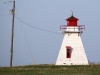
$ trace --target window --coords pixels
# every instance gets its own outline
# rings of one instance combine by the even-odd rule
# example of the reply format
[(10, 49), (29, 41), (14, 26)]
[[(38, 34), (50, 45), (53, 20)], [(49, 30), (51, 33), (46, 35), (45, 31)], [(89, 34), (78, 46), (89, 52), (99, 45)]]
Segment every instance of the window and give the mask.
[(71, 54), (72, 48), (70, 46), (66, 46), (66, 58), (71, 58)]

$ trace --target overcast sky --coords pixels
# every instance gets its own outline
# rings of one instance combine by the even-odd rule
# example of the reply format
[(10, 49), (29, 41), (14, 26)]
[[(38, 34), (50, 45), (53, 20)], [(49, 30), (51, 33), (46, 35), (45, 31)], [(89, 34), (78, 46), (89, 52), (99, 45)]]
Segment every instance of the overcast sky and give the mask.
[[(18, 65), (30, 65), (30, 64), (33, 64), (32, 57), (30, 56), (32, 54), (34, 58), (34, 60), (36, 64), (51, 64), (51, 63), (55, 63), (60, 49), (61, 43), (62, 43), (63, 35), (62, 34), (58, 34), (60, 30), (60, 25), (65, 25), (66, 24), (66, 21), (65, 20), (67, 18), (71, 16), (71, 10), (73, 10), (74, 14), (75, 17), (77, 17), (79, 19), (78, 25), (85, 25), (85, 32), (81, 36), (83, 44), (87, 55), (87, 57), (90, 62), (100, 62), (100, 0), (16, 0), (16, 11), (15, 12), (14, 51), (13, 51), (13, 66), (18, 66)], [(10, 63), (11, 26), (12, 26), (12, 15), (9, 15), (10, 13), (9, 12), (12, 9), (12, 2), (4, 4), (4, 2), (9, 2), (9, 0), (0, 0), (0, 66), (9, 66)], [(42, 29), (48, 30), (48, 31), (41, 30)], [(53, 32), (48, 32), (48, 31), (53, 31)], [(53, 33), (53, 32), (58, 32), (58, 33)], [(34, 27), (37, 27), (37, 28), (34, 28)], [(40, 28), (40, 29), (37, 29), (37, 28)], [(30, 27), (29, 25), (31, 25)], [(25, 22), (25, 23), (22, 23)], [(27, 23), (27, 24), (24, 24)], [(31, 26), (34, 26), (34, 27)]]

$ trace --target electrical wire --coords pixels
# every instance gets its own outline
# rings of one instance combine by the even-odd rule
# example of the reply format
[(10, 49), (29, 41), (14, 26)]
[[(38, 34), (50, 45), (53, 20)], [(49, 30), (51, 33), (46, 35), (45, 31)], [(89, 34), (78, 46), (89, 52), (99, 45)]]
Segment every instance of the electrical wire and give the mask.
[[(51, 32), (51, 33), (62, 34), (58, 32), (57, 32), (44, 29), (39, 28), (31, 25), (23, 21), (19, 18), (15, 16), (15, 18), (16, 18), (21, 22), (31, 27), (42, 31)], [(7, 1), (9, 2), (4, 2), (4, 4), (8, 3), (7, 4), (11, 2), (14, 2), (12, 1)]]
[(54, 33), (58, 34), (62, 34), (59, 32), (57, 32), (44, 29), (39, 28), (31, 25), (23, 21), (17, 17), (15, 15), (15, 19), (16, 18), (22, 22), (23, 23), (33, 28), (43, 31)]
[(14, 1), (10, 1), (6, 2), (0, 2), (0, 4), (7, 4), (11, 6), (12, 5), (8, 4)]
[(14, 1), (7, 1), (9, 2), (4, 2), (4, 4), (9, 3)]
[(35, 61), (34, 60), (33, 56), (30, 50), (29, 44), (26, 37), (25, 33), (23, 29), (23, 27), (21, 23), (23, 23), (33, 28), (43, 31), (54, 33), (58, 34), (62, 34), (58, 32), (51, 31), (44, 29), (39, 28), (31, 25), (23, 21), (17, 17), (15, 15), (15, 19), (16, 17), (20, 22), (24, 35), (25, 38), (30, 52), (34, 65), (36, 65)]
[(8, 14), (6, 15), (0, 15), (1, 16), (7, 16), (12, 14)]
[[(31, 51), (29, 44), (29, 43), (25, 34), (24, 29), (20, 20), (19, 19), (21, 27), (26, 41), (28, 48), (28, 49), (30, 53), (30, 55), (34, 64), (35, 65), (37, 64), (35, 62), (32, 54)], [(16, 11), (18, 16), (19, 16), (17, 10)]]
[[(9, 5), (10, 7), (11, 5), (9, 3), (14, 1), (9, 1), (7, 2), (0, 2), (0, 3)], [(0, 15), (1, 16), (7, 16), (12, 14), (7, 14), (5, 15)]]

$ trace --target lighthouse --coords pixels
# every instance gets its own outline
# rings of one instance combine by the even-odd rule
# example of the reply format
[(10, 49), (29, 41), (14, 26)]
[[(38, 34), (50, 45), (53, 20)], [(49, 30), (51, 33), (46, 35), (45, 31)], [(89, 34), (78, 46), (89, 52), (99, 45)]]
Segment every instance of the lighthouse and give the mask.
[(84, 46), (83, 46), (81, 38), (81, 34), (85, 31), (85, 25), (78, 25), (78, 21), (79, 19), (73, 16), (73, 12), (71, 16), (72, 17), (70, 17), (66, 19), (67, 23), (66, 25), (62, 25), (60, 26), (60, 30), (64, 36), (61, 46), (59, 53), (57, 58), (55, 66), (56, 65), (89, 65), (85, 50), (84, 51)]

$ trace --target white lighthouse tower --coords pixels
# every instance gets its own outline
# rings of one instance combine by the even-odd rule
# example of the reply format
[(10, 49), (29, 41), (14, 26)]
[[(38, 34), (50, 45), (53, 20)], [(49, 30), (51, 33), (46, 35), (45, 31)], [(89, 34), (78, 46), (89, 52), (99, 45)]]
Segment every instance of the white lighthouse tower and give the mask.
[(80, 19), (74, 17), (72, 13), (71, 17), (70, 17), (66, 19), (67, 23), (66, 25), (62, 25), (60, 26), (60, 30), (64, 36), (60, 50), (58, 56), (57, 60), (55, 65), (88, 65), (89, 64), (88, 61), (84, 48), (81, 40), (81, 37), (80, 37), (82, 33), (83, 33), (85, 29), (85, 25), (77, 25), (77, 21)]

